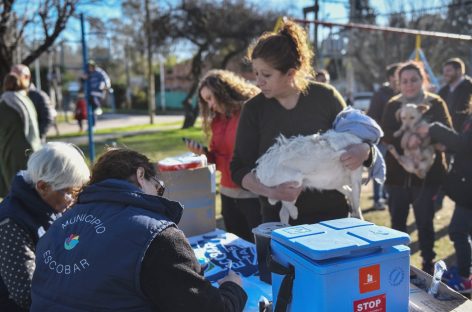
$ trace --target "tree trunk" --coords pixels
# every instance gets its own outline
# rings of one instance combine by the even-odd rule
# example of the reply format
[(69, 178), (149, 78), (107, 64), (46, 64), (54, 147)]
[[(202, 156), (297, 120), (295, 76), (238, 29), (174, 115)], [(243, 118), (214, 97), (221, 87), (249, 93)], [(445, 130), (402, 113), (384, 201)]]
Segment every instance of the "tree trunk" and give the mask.
[(195, 55), (192, 60), (191, 73), (193, 81), (192, 85), (190, 89), (182, 103), (184, 109), (185, 117), (182, 129), (193, 127), (198, 116), (199, 110), (198, 103), (195, 108), (192, 108), (192, 99), (197, 89), (202, 69), (202, 56), (203, 52), (208, 48), (208, 43), (204, 44), (199, 46), (199, 49)]
[(152, 47), (152, 33), (150, 17), (149, 0), (145, 0), (145, 5), (146, 17), (145, 24), (147, 43), (147, 62), (148, 84), (148, 91), (147, 95), (148, 99), (148, 111), (150, 119), (150, 124), (154, 124), (155, 106), (155, 91), (153, 65), (153, 61), (152, 56), (153, 58)]
[(6, 59), (0, 58), (0, 83), (4, 84), (3, 83), (3, 80), (5, 76), (9, 73), (12, 65), (10, 59)]
[(194, 126), (195, 123), (198, 116), (199, 110), (198, 103), (194, 109), (192, 106), (192, 99), (198, 86), (198, 80), (194, 80), (194, 81), (191, 88), (186, 97), (183, 101), (182, 103), (184, 108), (185, 116), (184, 122), (182, 128), (182, 129), (186, 129)]

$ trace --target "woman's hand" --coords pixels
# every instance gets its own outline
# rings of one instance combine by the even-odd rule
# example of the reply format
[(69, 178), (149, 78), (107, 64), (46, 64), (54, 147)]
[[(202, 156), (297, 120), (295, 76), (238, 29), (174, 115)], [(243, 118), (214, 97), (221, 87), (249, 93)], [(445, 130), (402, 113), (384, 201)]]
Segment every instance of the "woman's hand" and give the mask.
[(302, 190), (302, 186), (297, 182), (292, 181), (283, 183), (273, 187), (269, 187), (261, 183), (257, 178), (254, 172), (250, 172), (244, 176), (242, 182), (242, 186), (247, 189), (254, 193), (271, 199), (287, 201), (292, 202), (296, 200), (300, 194)]
[(229, 270), (227, 276), (217, 281), (219, 285), (223, 284), (225, 282), (233, 282), (242, 287), (242, 282), (241, 277), (231, 270)]
[(346, 148), (346, 152), (341, 155), (340, 159), (344, 166), (351, 170), (354, 170), (358, 168), (363, 165), (364, 161), (368, 160), (370, 153), (370, 146), (366, 143), (361, 143), (359, 144), (355, 144), (351, 145)]
[(196, 141), (192, 140), (189, 140), (185, 141), (187, 149), (192, 152), (198, 155), (205, 154), (205, 150), (203, 146)]
[(286, 182), (270, 188), (270, 193), (267, 197), (271, 199), (275, 199), (278, 200), (291, 202), (296, 201), (303, 189), (301, 185), (297, 182), (291, 181), (290, 182)]
[(422, 144), (423, 143), (420, 135), (414, 133), (409, 135), (406, 146), (409, 150), (419, 148)]
[(446, 146), (440, 143), (438, 143), (434, 144), (435, 151), (436, 150), (440, 152), (446, 152), (447, 149)]
[(429, 125), (425, 123), (423, 123), (418, 126), (417, 127), (415, 132), (422, 138), (425, 138), (429, 133)]

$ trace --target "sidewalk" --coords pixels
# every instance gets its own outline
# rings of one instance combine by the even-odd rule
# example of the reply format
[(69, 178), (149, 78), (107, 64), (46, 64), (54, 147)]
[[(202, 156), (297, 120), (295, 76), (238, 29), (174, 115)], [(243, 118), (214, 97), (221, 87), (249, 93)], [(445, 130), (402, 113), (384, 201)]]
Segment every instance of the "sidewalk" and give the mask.
[[(183, 115), (159, 115), (154, 117), (154, 124), (156, 125), (170, 123), (178, 123), (175, 125), (163, 125), (162, 128), (150, 130), (140, 130), (124, 132), (118, 132), (110, 134), (98, 134), (94, 133), (94, 142), (101, 142), (123, 137), (156, 132), (165, 129), (179, 129), (183, 123), (184, 117)], [(95, 130), (99, 130), (138, 125), (150, 124), (150, 117), (147, 115), (131, 115), (121, 114), (105, 113), (97, 120)], [(63, 135), (78, 132), (79, 128), (76, 121), (71, 117), (69, 117), (69, 122), (62, 122), (58, 124), (59, 135)], [(80, 136), (71, 137), (56, 139), (59, 141), (65, 141), (79, 145), (88, 143), (88, 132), (84, 131)], [(52, 126), (48, 132), (48, 138), (57, 135), (56, 131)], [(87, 123), (85, 122), (84, 129), (87, 129)]]

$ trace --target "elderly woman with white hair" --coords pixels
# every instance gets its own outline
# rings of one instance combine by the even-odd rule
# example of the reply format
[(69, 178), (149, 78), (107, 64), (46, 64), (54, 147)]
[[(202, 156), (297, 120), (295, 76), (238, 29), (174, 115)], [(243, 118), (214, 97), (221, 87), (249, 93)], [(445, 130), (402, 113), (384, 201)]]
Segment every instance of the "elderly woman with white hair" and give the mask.
[(35, 251), (38, 240), (46, 231), (55, 219), (75, 201), (76, 196), (84, 184), (88, 182), (90, 175), (89, 169), (80, 150), (69, 143), (52, 142), (46, 144), (40, 149), (32, 154), (28, 161), (26, 170), (18, 172), (13, 181), (10, 193), (0, 204), (0, 311), (28, 311), (31, 303), (30, 293), (32, 276), (35, 269)]

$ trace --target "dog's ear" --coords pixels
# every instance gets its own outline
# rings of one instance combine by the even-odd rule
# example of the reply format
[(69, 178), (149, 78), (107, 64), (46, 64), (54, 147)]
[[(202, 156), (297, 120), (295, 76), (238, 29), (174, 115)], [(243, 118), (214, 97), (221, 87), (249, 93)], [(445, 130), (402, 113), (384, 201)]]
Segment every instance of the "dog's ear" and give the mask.
[(402, 107), (400, 108), (395, 112), (395, 116), (396, 120), (400, 122), (401, 120), (401, 113), (403, 109)]
[(420, 113), (423, 114), (429, 110), (430, 108), (430, 106), (426, 104), (419, 104), (418, 106), (417, 104), (417, 108)]

